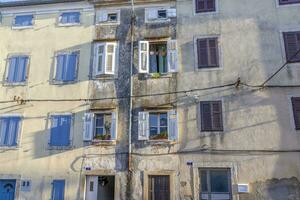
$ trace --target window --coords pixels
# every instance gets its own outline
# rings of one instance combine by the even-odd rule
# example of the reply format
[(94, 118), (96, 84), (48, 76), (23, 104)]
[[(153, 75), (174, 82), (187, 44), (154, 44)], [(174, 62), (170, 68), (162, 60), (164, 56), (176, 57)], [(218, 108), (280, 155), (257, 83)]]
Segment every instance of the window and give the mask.
[(149, 190), (149, 198), (147, 199), (156, 200), (170, 200), (170, 177), (167, 175), (150, 175), (148, 179), (149, 183), (148, 182)]
[(84, 129), (84, 133), (83, 137), (84, 141), (90, 141), (94, 140), (95, 141), (99, 140), (106, 141), (116, 140), (116, 113), (114, 112), (110, 112), (108, 113), (86, 113), (85, 116)]
[(300, 0), (279, 0), (279, 5), (293, 4), (300, 3)]
[(51, 146), (55, 146), (59, 147), (68, 146), (70, 145), (70, 136), (71, 128), (72, 116), (70, 115), (52, 115), (51, 118), (51, 126), (50, 141), (49, 145)]
[(300, 130), (300, 97), (293, 97), (291, 98), (292, 104), (293, 112), (295, 127), (296, 130)]
[(165, 21), (171, 21), (167, 19), (171, 18), (176, 17), (176, 9), (174, 8), (162, 8), (156, 7), (158, 8), (146, 8), (145, 11), (145, 21), (148, 22)]
[(113, 75), (115, 72), (116, 65), (116, 61), (117, 43), (115, 42), (108, 42), (106, 43), (99, 43), (95, 44), (95, 49), (94, 68), (94, 75), (98, 76), (99, 75), (106, 74)]
[(230, 169), (208, 169), (202, 168), (204, 169), (199, 169), (200, 181), (200, 189), (201, 187), (200, 195), (200, 199), (203, 200), (213, 200), (218, 199), (227, 200), (231, 200), (231, 186)]
[(59, 19), (59, 23), (63, 25), (69, 25), (80, 24), (80, 12), (66, 12), (61, 14)]
[(200, 38), (202, 39), (197, 39), (197, 46), (198, 68), (214, 68), (219, 67), (219, 63), (218, 46), (218, 39), (216, 38)]
[(220, 101), (202, 101), (201, 103), (200, 101), (201, 125), (201, 131), (223, 131), (223, 126), (222, 107), (222, 102)]
[(53, 180), (52, 185), (52, 187), (51, 200), (64, 200), (65, 184), (65, 180)]
[(120, 22), (120, 10), (103, 10), (99, 12), (98, 17), (98, 22), (104, 24), (116, 24)]
[(160, 139), (168, 139), (168, 114), (166, 113), (151, 113), (149, 114), (149, 118), (150, 132), (149, 139), (153, 140)]
[(2, 116), (4, 117), (0, 117), (0, 148), (1, 146), (10, 147), (17, 146), (19, 131), (20, 131), (20, 127), (21, 117), (17, 116)]
[(164, 112), (139, 112), (139, 130), (138, 128), (139, 136), (139, 140), (177, 140), (178, 136), (178, 133), (177, 114), (175, 110), (170, 110), (172, 111)]
[(161, 73), (176, 72), (178, 71), (177, 60), (177, 47), (176, 40), (170, 40), (167, 42), (158, 42), (140, 41), (139, 44), (139, 73)]
[(216, 11), (216, 4), (215, 0), (195, 0), (196, 6), (196, 13), (199, 13), (212, 12)]
[(28, 60), (29, 60), (28, 56), (13, 56), (8, 59), (8, 65), (6, 81), (8, 84), (19, 83), (25, 83), (26, 81), (27, 76)]
[(300, 31), (296, 32), (287, 32), (283, 33), (284, 40), (285, 46), (286, 60), (289, 62), (300, 62)]
[(76, 80), (77, 78), (77, 72), (79, 56), (79, 52), (77, 51), (78, 52), (66, 53), (58, 54), (56, 57), (56, 69), (55, 76), (54, 80), (57, 82), (72, 82)]
[(16, 15), (14, 22), (13, 27), (29, 27), (33, 25), (33, 15), (18, 15), (17, 17)]

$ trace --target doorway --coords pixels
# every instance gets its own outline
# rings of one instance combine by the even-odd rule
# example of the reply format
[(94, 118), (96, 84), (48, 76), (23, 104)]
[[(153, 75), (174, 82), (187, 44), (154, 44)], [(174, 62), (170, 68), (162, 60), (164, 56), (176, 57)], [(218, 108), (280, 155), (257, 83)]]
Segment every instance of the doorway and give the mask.
[(15, 196), (15, 192), (16, 180), (0, 180), (0, 199), (3, 200), (14, 200)]
[(87, 176), (86, 187), (86, 200), (114, 200), (115, 186), (115, 176)]

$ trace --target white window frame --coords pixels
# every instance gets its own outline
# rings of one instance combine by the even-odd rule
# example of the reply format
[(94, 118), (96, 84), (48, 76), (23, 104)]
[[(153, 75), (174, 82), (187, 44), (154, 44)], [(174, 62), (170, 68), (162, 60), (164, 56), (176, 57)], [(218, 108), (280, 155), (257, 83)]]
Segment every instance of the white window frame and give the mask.
[(15, 146), (0, 146), (0, 149), (17, 149), (21, 147), (21, 135), (23, 131), (23, 121), (25, 117), (24, 114), (14, 113), (10, 113), (12, 114), (0, 114), (0, 117), (19, 117), (21, 118), (19, 124), (18, 134), (17, 139), (17, 145)]
[[(176, 16), (168, 16), (168, 12), (169, 12), (168, 10), (176, 9), (177, 8), (165, 7), (148, 7), (150, 8), (145, 8), (145, 23), (154, 23), (161, 22), (159, 23), (164, 22), (170, 22), (171, 20), (171, 18), (175, 18)], [(149, 19), (148, 17), (148, 13), (152, 11), (156, 11), (157, 13), (157, 17), (153, 19)], [(158, 15), (158, 11), (160, 10), (166, 10), (166, 18), (159, 18)], [(176, 15), (177, 15), (177, 9), (176, 11)]]
[[(72, 148), (74, 140), (74, 133), (75, 117), (75, 113), (70, 112), (66, 112), (58, 113), (54, 112), (52, 113), (48, 113), (47, 122), (48, 120), (48, 135), (47, 146), (48, 150), (61, 150), (68, 149)], [(52, 120), (52, 116), (58, 116), (56, 115), (63, 116), (71, 116), (71, 120), (70, 131), (69, 140), (70, 142), (68, 146), (51, 146), (50, 143), (51, 136)]]
[[(67, 10), (69, 11), (65, 11), (59, 12), (59, 14), (57, 20), (57, 25), (60, 27), (77, 26), (80, 26), (82, 22), (81, 23), (82, 19), (82, 12), (81, 14), (80, 10)], [(79, 23), (61, 23), (61, 20), (62, 14), (67, 13), (72, 13), (74, 12), (78, 12), (79, 14)]]
[[(118, 58), (118, 42), (100, 42), (94, 44), (94, 49), (93, 68), (93, 77), (95, 77), (103, 75), (115, 75), (117, 70)], [(108, 55), (107, 50), (107, 46), (109, 45), (113, 45), (114, 47), (114, 52), (112, 55), (112, 72), (107, 71), (107, 57)], [(99, 60), (98, 52), (99, 46), (104, 46), (103, 60), (102, 61), (103, 67), (102, 71), (98, 71), (98, 58)]]
[[(149, 133), (148, 140), (151, 141), (169, 141), (169, 111), (165, 111), (166, 110), (162, 111), (151, 111), (147, 112), (149, 113), (148, 126), (149, 124)], [(167, 131), (167, 138), (165, 139), (150, 139), (150, 128), (151, 130), (150, 121), (150, 115), (152, 114), (158, 115), (160, 116), (162, 114), (166, 114), (167, 116), (167, 127), (166, 125)], [(158, 118), (157, 121), (158, 125), (157, 123), (158, 134), (160, 134), (160, 118)]]
[[(92, 141), (109, 142), (118, 140), (117, 139), (117, 122), (118, 124), (117, 117), (117, 112), (115, 111), (100, 111), (98, 112), (92, 112), (93, 114), (93, 132)], [(107, 140), (105, 140), (95, 139), (96, 131), (96, 116), (97, 114), (101, 114), (105, 115), (106, 114), (110, 114), (112, 117), (112, 121), (113, 119), (113, 113), (115, 113), (115, 139)], [(105, 117), (104, 119), (104, 125), (105, 123)], [(105, 133), (105, 128), (104, 131)]]
[[(119, 25), (121, 20), (120, 19), (121, 15), (120, 14), (120, 10), (118, 9), (108, 9), (106, 10), (102, 9), (98, 11), (97, 10), (96, 17), (96, 25)], [(117, 21), (108, 21), (108, 17), (109, 14), (117, 14)], [(100, 21), (100, 16), (102, 15), (106, 15), (106, 19), (107, 19), (106, 21)]]
[[(34, 28), (35, 23), (35, 19), (36, 17), (34, 13), (32, 12), (29, 13), (15, 14), (13, 20), (11, 28), (14, 30), (30, 29)], [(21, 16), (25, 16), (27, 15), (31, 15), (33, 16), (32, 21), (32, 25), (28, 26), (15, 26), (15, 23), (16, 17)]]

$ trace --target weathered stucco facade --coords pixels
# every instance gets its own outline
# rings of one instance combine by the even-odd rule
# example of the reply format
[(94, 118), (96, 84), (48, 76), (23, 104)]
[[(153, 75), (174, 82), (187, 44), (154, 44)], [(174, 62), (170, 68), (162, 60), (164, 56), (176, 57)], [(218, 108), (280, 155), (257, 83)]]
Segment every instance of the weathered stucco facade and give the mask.
[[(162, 0), (134, 1), (134, 7), (130, 1), (107, 0), (79, 1), (0, 7), (2, 18), (0, 26), (0, 75), (3, 79), (0, 89), (0, 116), (19, 115), (22, 119), (16, 147), (0, 147), (0, 180), (16, 180), (15, 199), (51, 199), (52, 180), (65, 179), (64, 199), (101, 199), (101, 192), (92, 193), (90, 178), (97, 177), (96, 182), (102, 177), (114, 176), (114, 199), (150, 200), (154, 190), (150, 180), (152, 176), (168, 176), (168, 199), (177, 200), (200, 199), (202, 184), (199, 169), (225, 169), (229, 171), (229, 199), (236, 200), (300, 200), (300, 161), (299, 157), (300, 135), (295, 128), (291, 97), (299, 97), (299, 63), (289, 63), (262, 88), (261, 84), (286, 62), (283, 32), (300, 30), (300, 4), (280, 5), (278, 0), (216, 0), (215, 12), (195, 13), (195, 0)], [(167, 70), (141, 72), (141, 41), (154, 46), (158, 44), (169, 50), (169, 41), (176, 41), (177, 69), (171, 71), (168, 54)], [(178, 132), (172, 139), (169, 117), (167, 138), (159, 139), (148, 138), (142, 138), (140, 113), (165, 113), (169, 116), (172, 109), (176, 112)], [(100, 114), (115, 113), (115, 139), (105, 141), (95, 137), (88, 141), (83, 136), (87, 132), (86, 119), (87, 113)], [(59, 84), (53, 80), (56, 53), (80, 50), (76, 80), (67, 84)], [(59, 148), (50, 146), (51, 116), (58, 113), (72, 115), (70, 146)], [(218, 38), (219, 68), (198, 68), (197, 38)], [(202, 131), (200, 103), (204, 101), (221, 101), (223, 131)], [(26, 83), (22, 85), (6, 84), (8, 57), (18, 54), (28, 54), (29, 62)], [(98, 44), (116, 44), (113, 73), (106, 73), (107, 57), (105, 63), (105, 73), (95, 75), (95, 65), (100, 66), (95, 60), (99, 53)], [(80, 11), (80, 24), (69, 26), (60, 26), (58, 22), (60, 14), (65, 11)], [(25, 29), (12, 29), (12, 22), (18, 14), (34, 14), (34, 25)], [(21, 186), (22, 180), (31, 180), (31, 191), (22, 191)], [(150, 9), (164, 10), (158, 19), (153, 19)], [(248, 184), (250, 191), (242, 192), (237, 189), (240, 184)], [(113, 22), (103, 20), (103, 13), (113, 15), (107, 16)]]

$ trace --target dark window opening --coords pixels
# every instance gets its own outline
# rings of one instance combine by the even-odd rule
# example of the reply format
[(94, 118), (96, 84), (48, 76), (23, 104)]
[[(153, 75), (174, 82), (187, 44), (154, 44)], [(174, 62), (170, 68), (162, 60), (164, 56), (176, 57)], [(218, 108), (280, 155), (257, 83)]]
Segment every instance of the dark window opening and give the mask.
[(163, 43), (150, 43), (149, 46), (150, 51), (149, 52), (150, 56), (149, 54), (150, 73), (167, 73), (167, 43), (165, 42)]
[(117, 20), (117, 13), (109, 13), (108, 16), (108, 21), (111, 22), (116, 22)]
[(158, 10), (158, 17), (159, 19), (163, 19), (167, 18), (167, 11), (165, 10)]
[(167, 175), (154, 175), (156, 176), (151, 175), (150, 177), (149, 175), (149, 199), (152, 200), (170, 200), (170, 177)]
[(168, 114), (166, 113), (150, 113), (149, 116), (149, 122), (150, 130), (149, 139), (152, 140), (161, 140), (168, 139)]
[(279, 5), (293, 4), (300, 3), (300, 0), (279, 0)]
[(196, 6), (196, 13), (211, 12), (217, 11), (216, 10), (216, 4), (215, 0), (195, 0)]

